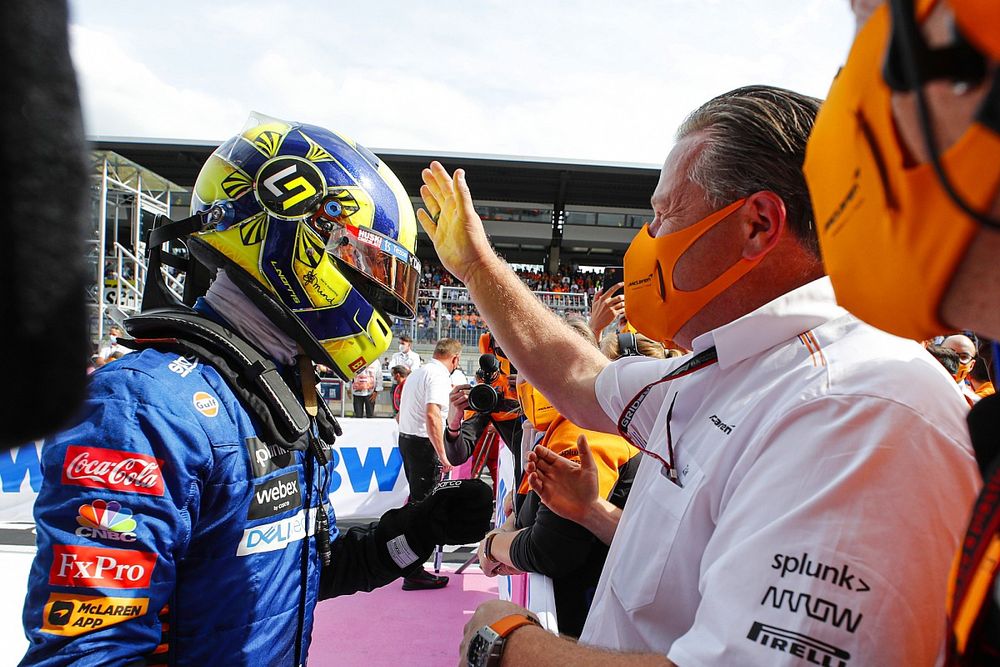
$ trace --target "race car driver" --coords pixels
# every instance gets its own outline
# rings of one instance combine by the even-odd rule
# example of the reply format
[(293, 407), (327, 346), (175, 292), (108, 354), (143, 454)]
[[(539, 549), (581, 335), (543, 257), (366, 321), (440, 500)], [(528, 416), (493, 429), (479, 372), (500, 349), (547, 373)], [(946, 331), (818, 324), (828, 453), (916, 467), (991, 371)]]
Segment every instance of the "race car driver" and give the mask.
[[(144, 313), (124, 323), (138, 351), (94, 373), (85, 407), (74, 425), (44, 444), (42, 488), (35, 506), (38, 551), (31, 570), (23, 620), (31, 645), (21, 664), (304, 665), (317, 600), (384, 585), (423, 563), (436, 544), (480, 540), (488, 527), (492, 494), (482, 481), (444, 482), (423, 502), (387, 512), (378, 522), (339, 534), (327, 491), (338, 455), (333, 443), (340, 427), (316, 395), (313, 362), (323, 363), (347, 380), (386, 350), (391, 340), (387, 316), (412, 317), (419, 271), (413, 210), (398, 180), (376, 156), (347, 138), (319, 127), (253, 116), (244, 131), (218, 148), (204, 166), (195, 184), (191, 218), (159, 226), (150, 236), (150, 269)], [(159, 249), (165, 241), (185, 243), (191, 258), (217, 275), (207, 293), (190, 308), (179, 303), (151, 310), (164, 296), (160, 264), (178, 265), (180, 257)], [(185, 290), (196, 282), (191, 268)]]

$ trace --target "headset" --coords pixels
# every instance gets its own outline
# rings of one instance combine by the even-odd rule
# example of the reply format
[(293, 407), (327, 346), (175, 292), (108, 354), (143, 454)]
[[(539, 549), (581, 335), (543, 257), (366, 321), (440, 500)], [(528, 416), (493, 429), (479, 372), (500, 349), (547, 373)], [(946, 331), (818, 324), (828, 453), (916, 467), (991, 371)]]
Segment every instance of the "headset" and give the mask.
[(620, 357), (642, 356), (638, 349), (636, 337), (634, 333), (628, 332), (618, 333), (617, 336)]

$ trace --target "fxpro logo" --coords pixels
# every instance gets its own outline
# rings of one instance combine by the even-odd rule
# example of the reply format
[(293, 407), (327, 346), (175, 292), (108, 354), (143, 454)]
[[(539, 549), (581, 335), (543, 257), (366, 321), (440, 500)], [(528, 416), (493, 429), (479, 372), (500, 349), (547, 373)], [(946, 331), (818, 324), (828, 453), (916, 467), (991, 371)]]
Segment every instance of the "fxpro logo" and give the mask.
[(293, 516), (270, 523), (251, 528), (245, 529), (239, 543), (236, 556), (246, 556), (252, 554), (281, 550), (293, 543), (313, 535), (315, 527), (316, 508), (311, 508), (308, 513), (303, 509)]
[(811, 618), (833, 626), (837, 628), (845, 628), (849, 632), (854, 634), (864, 615), (846, 607), (839, 606), (835, 603), (820, 597), (805, 593), (784, 589), (780, 591), (774, 586), (769, 586), (761, 602), (762, 607), (768, 604), (777, 609), (787, 609), (794, 613), (799, 613), (800, 609)]
[(292, 471), (255, 486), (254, 493), (247, 515), (248, 520), (259, 519), (276, 515), (302, 505), (302, 500), (299, 485), (298, 471)]
[(842, 649), (804, 634), (754, 621), (747, 635), (748, 639), (767, 648), (795, 656), (810, 664), (826, 667), (846, 667), (850, 658), (850, 653)]
[(860, 577), (849, 573), (849, 566), (845, 563), (840, 567), (824, 564), (811, 558), (807, 552), (800, 555), (775, 554), (771, 568), (779, 571), (782, 579), (789, 574), (795, 574), (815, 578), (855, 592), (865, 592), (871, 590), (867, 583)]
[(71, 545), (53, 545), (53, 560), (49, 577), (49, 584), (55, 586), (128, 589), (145, 588), (149, 586), (157, 558), (157, 553), (120, 549), (109, 549)]
[(75, 534), (82, 537), (120, 542), (134, 542), (136, 538), (135, 530), (138, 525), (131, 510), (122, 506), (119, 502), (99, 499), (89, 504), (85, 504), (80, 506), (76, 520), (80, 527), (76, 529)]

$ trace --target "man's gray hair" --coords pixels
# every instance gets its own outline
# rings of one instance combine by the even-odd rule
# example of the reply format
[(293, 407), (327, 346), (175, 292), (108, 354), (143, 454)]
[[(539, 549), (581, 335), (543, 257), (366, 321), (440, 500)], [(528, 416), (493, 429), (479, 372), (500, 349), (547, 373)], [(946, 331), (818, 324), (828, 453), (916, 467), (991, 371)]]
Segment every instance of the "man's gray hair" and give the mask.
[(819, 99), (772, 86), (748, 86), (725, 93), (707, 102), (688, 116), (676, 132), (678, 140), (695, 133), (704, 133), (708, 138), (692, 165), (688, 178), (704, 189), (712, 206), (720, 208), (742, 197), (761, 191), (773, 191), (784, 200), (789, 227), (803, 245), (819, 257), (818, 243), (809, 195), (802, 169), (807, 141), (821, 103)]

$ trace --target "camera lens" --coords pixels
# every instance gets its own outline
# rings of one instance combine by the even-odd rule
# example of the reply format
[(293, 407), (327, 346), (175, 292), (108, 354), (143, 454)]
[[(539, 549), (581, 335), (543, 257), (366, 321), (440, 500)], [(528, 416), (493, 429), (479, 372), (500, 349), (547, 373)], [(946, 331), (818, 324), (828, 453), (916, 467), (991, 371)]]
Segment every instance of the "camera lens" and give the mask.
[(478, 384), (472, 387), (468, 395), (469, 407), (476, 412), (485, 413), (493, 412), (496, 408), (501, 397), (495, 388), (488, 384)]

